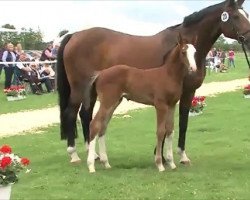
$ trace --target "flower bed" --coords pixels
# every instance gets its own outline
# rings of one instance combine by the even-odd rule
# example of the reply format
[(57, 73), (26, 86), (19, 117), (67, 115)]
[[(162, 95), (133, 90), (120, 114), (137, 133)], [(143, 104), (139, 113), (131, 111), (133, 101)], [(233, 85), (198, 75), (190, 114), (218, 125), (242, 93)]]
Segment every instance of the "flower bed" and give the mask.
[(194, 98), (193, 96), (192, 104), (190, 109), (189, 116), (196, 116), (202, 114), (202, 112), (206, 104), (205, 103), (205, 96), (195, 96)]
[(22, 85), (18, 85), (16, 86), (12, 86), (9, 88), (4, 90), (4, 92), (6, 95), (8, 101), (12, 101), (21, 100), (26, 98), (26, 94), (25, 87)]
[(7, 145), (2, 145), (4, 146), (0, 147), (0, 185), (3, 186), (16, 183), (18, 181), (18, 177), (17, 175), (21, 170), (26, 169), (30, 162), (29, 159), (25, 158), (21, 158), (18, 156), (12, 153), (12, 151), (11, 147)]
[(248, 85), (244, 87), (243, 92), (244, 98), (250, 98), (250, 84), (248, 84)]

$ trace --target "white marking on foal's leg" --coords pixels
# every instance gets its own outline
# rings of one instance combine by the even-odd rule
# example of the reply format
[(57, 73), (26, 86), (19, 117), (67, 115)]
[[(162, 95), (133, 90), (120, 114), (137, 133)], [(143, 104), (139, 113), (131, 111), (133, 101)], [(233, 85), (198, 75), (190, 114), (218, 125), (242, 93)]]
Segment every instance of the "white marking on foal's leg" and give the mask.
[(67, 151), (71, 158), (71, 161), (69, 162), (74, 163), (79, 163), (81, 160), (78, 155), (76, 149), (75, 145), (74, 147), (69, 146), (67, 149)]
[(89, 170), (90, 173), (94, 173), (95, 171), (95, 151), (96, 141), (96, 137), (90, 142), (89, 146), (89, 150), (88, 154), (87, 163)]
[(98, 140), (99, 144), (99, 148), (100, 160), (104, 165), (106, 169), (107, 169), (111, 168), (110, 164), (109, 164), (106, 150), (105, 135), (102, 136), (98, 138), (100, 139)]
[(178, 147), (178, 152), (181, 157), (180, 162), (180, 163), (185, 164), (190, 164), (191, 161), (190, 160), (187, 156), (184, 149), (184, 151), (183, 151), (179, 148)]
[(173, 156), (172, 141), (174, 133), (173, 131), (172, 134), (166, 137), (165, 142), (166, 140), (166, 154), (167, 162), (171, 169), (176, 169), (176, 166), (174, 162)]

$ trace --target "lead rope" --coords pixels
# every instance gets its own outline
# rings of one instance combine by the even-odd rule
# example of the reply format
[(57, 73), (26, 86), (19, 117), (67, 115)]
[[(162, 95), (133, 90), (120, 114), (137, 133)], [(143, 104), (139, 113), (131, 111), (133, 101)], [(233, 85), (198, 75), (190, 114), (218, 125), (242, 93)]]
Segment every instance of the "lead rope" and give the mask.
[(250, 69), (250, 63), (246, 50), (244, 43), (245, 42), (241, 42), (242, 48), (245, 55), (245, 59), (246, 58), (249, 69)]

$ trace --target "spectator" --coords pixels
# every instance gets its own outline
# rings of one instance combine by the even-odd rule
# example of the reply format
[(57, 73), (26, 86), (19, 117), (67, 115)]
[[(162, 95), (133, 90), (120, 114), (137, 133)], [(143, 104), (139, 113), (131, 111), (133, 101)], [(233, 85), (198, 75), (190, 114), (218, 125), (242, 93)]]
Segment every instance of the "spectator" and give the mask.
[[(4, 89), (6, 89), (10, 88), (12, 80), (12, 79), (14, 72), (14, 66), (16, 65), (12, 64), (4, 64), (5, 76), (5, 85)], [(7, 45), (7, 49), (3, 52), (2, 61), (5, 62), (15, 62), (16, 60), (16, 56), (14, 52), (14, 47), (12, 43), (8, 43)]]
[(59, 46), (60, 45), (56, 44), (55, 45), (52, 49), (52, 56), (55, 58), (57, 58), (57, 55)]
[[(3, 44), (5, 45), (0, 49), (0, 62), (2, 62), (2, 57), (4, 52), (7, 48), (7, 43)], [(0, 76), (1, 78), (2, 69), (4, 68), (4, 64), (0, 64)]]
[(50, 79), (46, 76), (42, 76), (41, 74), (43, 70), (40, 68), (39, 64), (37, 64), (34, 62), (33, 64), (32, 62), (30, 66), (32, 70), (31, 75), (35, 77), (36, 77), (36, 82), (41, 92), (44, 92), (41, 84), (44, 83), (45, 83), (46, 88), (48, 93), (53, 92), (53, 90)]
[(17, 59), (18, 60), (21, 53), (24, 53), (24, 51), (23, 51), (21, 43), (17, 43), (16, 48), (15, 46), (15, 51)]
[(25, 53), (21, 53), (19, 57), (19, 63), (17, 63), (16, 67), (17, 71), (16, 75), (18, 76), (19, 81), (22, 80), (28, 80), (29, 83), (33, 94), (39, 95), (43, 94), (42, 93), (39, 88), (41, 87), (39, 86), (41, 83), (39, 84), (40, 81), (37, 80), (36, 75), (35, 77), (33, 71), (29, 66), (29, 64), (23, 64), (22, 62), (28, 61), (27, 57)]
[(52, 46), (53, 48), (52, 44), (49, 44), (46, 49), (42, 52), (42, 54), (40, 58), (41, 61), (50, 60), (50, 61), (55, 59), (55, 58), (52, 54)]
[(232, 65), (233, 65), (235, 69), (235, 53), (233, 49), (231, 48), (228, 53), (229, 61), (229, 67), (230, 69)]
[(220, 58), (222, 63), (225, 64), (226, 55), (225, 51), (221, 51)]

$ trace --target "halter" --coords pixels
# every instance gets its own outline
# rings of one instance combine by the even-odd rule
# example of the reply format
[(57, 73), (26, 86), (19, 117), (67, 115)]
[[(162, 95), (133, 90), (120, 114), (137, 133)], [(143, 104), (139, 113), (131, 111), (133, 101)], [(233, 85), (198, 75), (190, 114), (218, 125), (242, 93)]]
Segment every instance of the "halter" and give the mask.
[[(236, 33), (238, 43), (241, 44), (245, 57), (246, 58), (249, 69), (250, 69), (250, 61), (249, 61), (245, 46), (245, 42), (246, 40), (245, 35), (249, 33), (250, 31), (250, 29), (241, 34), (239, 34), (239, 32), (236, 28), (235, 23), (234, 25), (233, 21), (229, 15), (228, 16), (228, 20), (227, 20), (230, 25), (232, 26), (232, 30)], [(226, 22), (225, 20), (224, 22)]]

